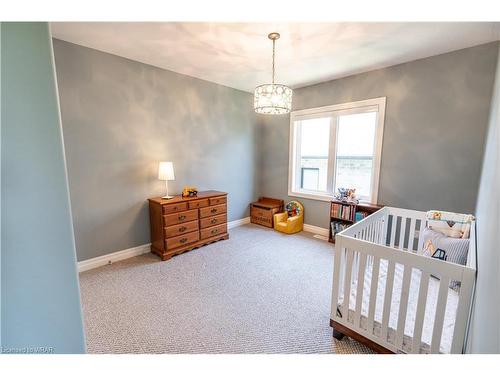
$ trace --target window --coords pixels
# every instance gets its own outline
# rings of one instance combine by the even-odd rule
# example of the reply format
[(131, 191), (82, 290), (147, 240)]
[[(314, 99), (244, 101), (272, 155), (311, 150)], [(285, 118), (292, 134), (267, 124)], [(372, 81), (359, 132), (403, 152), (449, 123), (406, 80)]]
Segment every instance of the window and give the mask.
[(290, 150), (289, 195), (322, 200), (330, 200), (339, 187), (355, 188), (358, 198), (363, 201), (376, 202), (377, 198), (385, 106), (385, 97), (325, 107), (291, 112), (290, 135)]

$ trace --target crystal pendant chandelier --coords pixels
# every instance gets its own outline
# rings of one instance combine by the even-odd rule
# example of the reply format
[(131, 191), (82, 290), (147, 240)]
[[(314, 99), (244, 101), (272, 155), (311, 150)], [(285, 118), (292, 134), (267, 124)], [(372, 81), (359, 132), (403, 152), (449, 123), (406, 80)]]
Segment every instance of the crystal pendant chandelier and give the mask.
[(264, 84), (256, 87), (254, 95), (254, 106), (255, 112), (263, 114), (285, 114), (290, 112), (292, 100), (292, 89), (283, 84), (275, 84), (275, 45), (276, 41), (280, 36), (279, 32), (269, 33), (268, 38), (272, 40), (273, 44), (272, 69), (272, 84)]

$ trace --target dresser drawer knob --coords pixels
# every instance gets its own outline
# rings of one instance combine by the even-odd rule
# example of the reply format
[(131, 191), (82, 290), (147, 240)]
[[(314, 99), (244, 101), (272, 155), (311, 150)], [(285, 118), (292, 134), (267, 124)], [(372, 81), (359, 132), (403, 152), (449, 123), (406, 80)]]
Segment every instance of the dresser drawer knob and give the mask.
[(180, 243), (182, 243), (182, 244), (186, 242), (187, 240), (187, 238), (182, 238), (181, 240), (180, 238)]
[(187, 217), (184, 215), (180, 215), (179, 218), (179, 220), (183, 220)]
[(184, 227), (179, 228), (179, 232), (183, 232), (186, 231), (187, 227), (183, 226)]
[(219, 230), (215, 229), (211, 231), (211, 234), (216, 234), (219, 232), (217, 231)]
[(211, 208), (211, 213), (216, 213), (217, 211), (216, 207), (215, 209), (214, 207), (212, 210)]
[(211, 224), (216, 224), (217, 223), (217, 219), (212, 219), (211, 222)]

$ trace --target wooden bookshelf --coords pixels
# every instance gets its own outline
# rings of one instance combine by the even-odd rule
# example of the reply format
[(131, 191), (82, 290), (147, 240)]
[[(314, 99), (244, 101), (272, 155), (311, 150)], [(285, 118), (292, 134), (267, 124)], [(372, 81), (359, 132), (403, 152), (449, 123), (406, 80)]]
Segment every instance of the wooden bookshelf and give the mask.
[(329, 242), (335, 243), (335, 234), (345, 229), (356, 222), (366, 217), (382, 208), (384, 206), (368, 203), (355, 203), (332, 200), (330, 210), (329, 237)]

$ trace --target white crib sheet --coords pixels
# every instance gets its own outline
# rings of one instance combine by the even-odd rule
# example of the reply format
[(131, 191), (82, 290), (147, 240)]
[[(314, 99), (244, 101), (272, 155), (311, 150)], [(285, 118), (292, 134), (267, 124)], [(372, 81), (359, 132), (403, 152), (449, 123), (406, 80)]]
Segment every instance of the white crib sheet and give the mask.
[[(403, 351), (411, 353), (411, 347), (418, 299), (421, 271), (413, 268), (411, 278), (403, 342)], [(429, 353), (440, 281), (430, 276), (426, 308), (422, 333), (422, 343), (420, 353)], [(459, 295), (455, 290), (448, 288), (447, 306), (445, 312), (442, 336), (440, 346), (440, 352), (450, 354)], [(391, 344), (395, 343), (397, 325), (404, 267), (400, 264), (395, 265), (393, 290), (390, 313), (388, 335), (388, 340)], [(386, 283), (388, 262), (382, 259), (380, 263), (374, 323), (374, 335), (380, 336)], [(372, 264), (368, 264), (365, 273), (361, 319), (360, 324), (365, 330), (367, 326), (372, 272)], [(349, 304), (348, 320), (353, 323), (357, 288), (357, 284), (353, 282)]]

